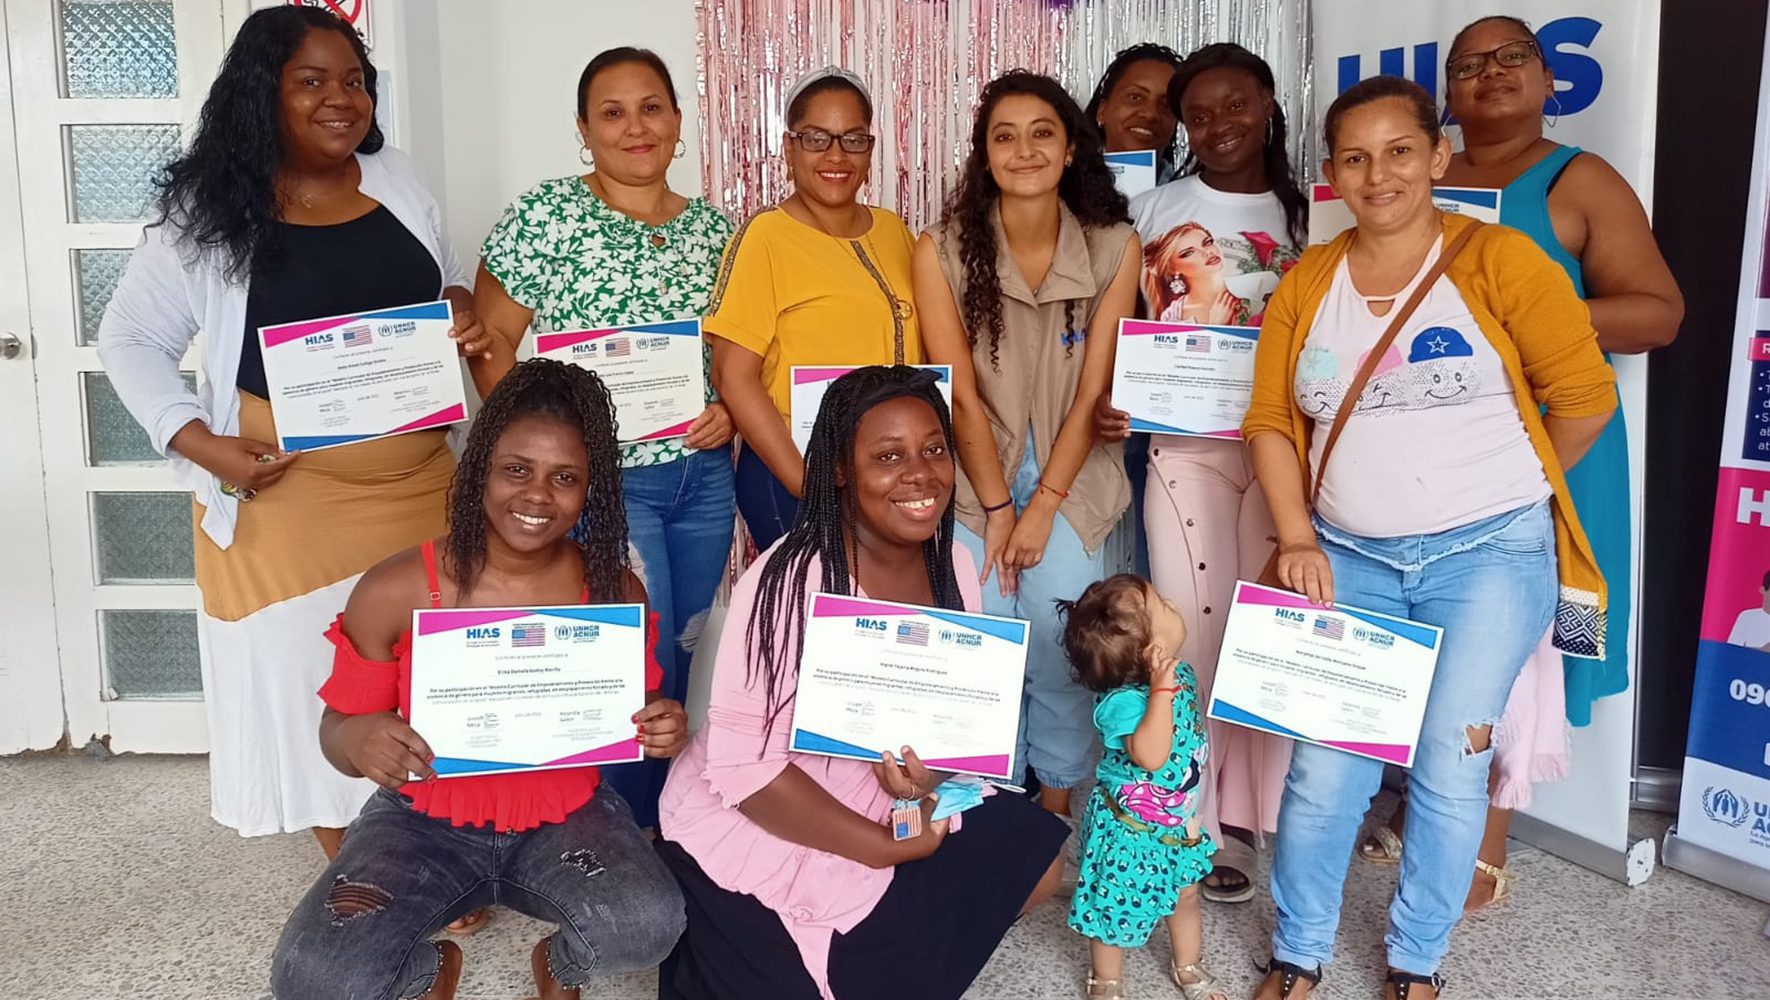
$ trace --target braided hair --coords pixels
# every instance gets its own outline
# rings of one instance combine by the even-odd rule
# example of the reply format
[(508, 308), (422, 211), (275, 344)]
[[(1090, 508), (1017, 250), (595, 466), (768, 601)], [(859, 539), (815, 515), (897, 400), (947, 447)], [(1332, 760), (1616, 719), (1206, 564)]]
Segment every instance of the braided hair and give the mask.
[[(1146, 61), (1163, 63), (1176, 70), (1184, 63), (1180, 54), (1168, 46), (1151, 42), (1145, 42), (1132, 45), (1118, 52), (1105, 70), (1084, 110), (1086, 120), (1098, 129), (1098, 112), (1129, 68), (1136, 63)], [(1175, 168), (1179, 133), (1178, 127), (1167, 145), (1157, 150), (1158, 176), (1164, 176)]]
[[(1052, 107), (1073, 149), (1072, 162), (1063, 169), (1057, 195), (1086, 229), (1128, 221), (1128, 203), (1107, 166), (1099, 133), (1065, 89), (1053, 78), (1023, 70), (1013, 70), (985, 85), (975, 117), (970, 149), (959, 184), (944, 209), (941, 223), (957, 222), (964, 283), (961, 311), (969, 345), (975, 350), (981, 331), (987, 331), (992, 369), (999, 371), (999, 344), (1005, 330), (995, 228), (991, 218), (1001, 193), (989, 166), (988, 147), (990, 117), (997, 103), (1011, 95), (1033, 96)], [(1073, 331), (1075, 324), (1075, 299), (1065, 300), (1065, 329)], [(1073, 351), (1074, 339), (1066, 337), (1066, 352)]]
[[(953, 448), (952, 420), (933, 373), (910, 366), (863, 366), (835, 380), (824, 397), (805, 453), (804, 489), (794, 523), (782, 540), (769, 552), (758, 576), (754, 609), (746, 630), (747, 685), (761, 675), (767, 707), (765, 729), (770, 732), (786, 703), (781, 696), (784, 678), (799, 674), (802, 642), (788, 663), (778, 636), (804, 636), (808, 592), (852, 595), (854, 572), (849, 542), (858, 514), (852, 491), (839, 485), (839, 478), (852, 483), (857, 429), (863, 416), (878, 405), (897, 398), (922, 399), (939, 418), (949, 454)], [(950, 500), (934, 536), (922, 545), (935, 606), (964, 610), (953, 563), (954, 515)], [(808, 567), (812, 557), (820, 560), (821, 578), (808, 590)], [(782, 615), (786, 616), (786, 629), (775, 627)]]
[(621, 485), (614, 406), (601, 380), (591, 371), (549, 359), (533, 359), (514, 366), (486, 399), (474, 421), (448, 493), (446, 554), (449, 568), (463, 595), (471, 592), (485, 563), (487, 517), (482, 504), (493, 450), (508, 426), (526, 417), (543, 417), (557, 420), (581, 431), (588, 467), (588, 496), (570, 536), (582, 554), (585, 584), (593, 602), (617, 602), (623, 600), (629, 568), (627, 525)]
[[(1309, 201), (1299, 184), (1287, 153), (1287, 121), (1282, 105), (1274, 98), (1269, 134), (1263, 137), (1262, 158), (1267, 182), (1285, 211), (1290, 238), (1297, 247), (1308, 245), (1307, 237)], [(1250, 75), (1267, 95), (1277, 95), (1274, 72), (1265, 61), (1242, 46), (1232, 43), (1217, 43), (1203, 47), (1187, 57), (1170, 81), (1167, 101), (1183, 129), (1185, 124), (1181, 109), (1186, 88), (1197, 77), (1210, 70), (1224, 68), (1240, 70)], [(1179, 170), (1180, 177), (1200, 173), (1204, 167), (1190, 149)]]

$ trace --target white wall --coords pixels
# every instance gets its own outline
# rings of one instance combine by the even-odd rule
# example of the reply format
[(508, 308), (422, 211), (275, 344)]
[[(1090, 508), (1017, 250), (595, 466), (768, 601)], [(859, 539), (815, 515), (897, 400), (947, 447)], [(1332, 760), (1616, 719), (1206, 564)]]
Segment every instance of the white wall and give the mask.
[(543, 178), (583, 172), (575, 130), (577, 78), (590, 58), (608, 47), (631, 44), (656, 50), (671, 71), (682, 108), (686, 154), (670, 172), (672, 189), (691, 196), (701, 192), (696, 24), (693, 0), (383, 0), (376, 14), (374, 59), (386, 75), (394, 142), (417, 158), (442, 206), (451, 241), (472, 268), (482, 239), (514, 196)]

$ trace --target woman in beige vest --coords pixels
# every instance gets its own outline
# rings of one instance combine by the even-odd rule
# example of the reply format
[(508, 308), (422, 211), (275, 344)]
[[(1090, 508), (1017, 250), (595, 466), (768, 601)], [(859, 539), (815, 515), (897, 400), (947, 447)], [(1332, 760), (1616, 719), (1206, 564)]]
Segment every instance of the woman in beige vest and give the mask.
[(1029, 619), (1032, 627), (1017, 760), (1042, 784), (1041, 801), (1049, 811), (1068, 814), (1070, 788), (1085, 778), (1092, 742), (1092, 695), (1073, 681), (1059, 642), (1052, 600), (1073, 598), (1105, 572), (1101, 545), (1129, 502), (1120, 444), (1097, 442), (1092, 430), (1092, 406), (1110, 378), (1117, 324), (1134, 311), (1140, 249), (1103, 156), (1099, 137), (1061, 85), (1047, 77), (1016, 70), (990, 83), (983, 92), (964, 175), (939, 224), (919, 238), (913, 268), (915, 296), (929, 361), (952, 366), (955, 435), (962, 469), (955, 494), (959, 536), (976, 555), (985, 587), (983, 611)]

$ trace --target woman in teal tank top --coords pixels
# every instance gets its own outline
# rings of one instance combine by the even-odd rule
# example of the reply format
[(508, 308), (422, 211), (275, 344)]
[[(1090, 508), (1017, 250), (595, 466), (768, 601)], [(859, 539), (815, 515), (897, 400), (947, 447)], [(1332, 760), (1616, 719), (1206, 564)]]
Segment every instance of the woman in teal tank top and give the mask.
[[(1545, 115), (1559, 115), (1553, 76), (1531, 29), (1522, 20), (1498, 15), (1472, 22), (1453, 40), (1446, 63), (1446, 113), (1462, 130), (1462, 144), (1441, 184), (1501, 189), (1501, 222), (1531, 236), (1566, 272), (1588, 305), (1606, 355), (1643, 353), (1672, 342), (1683, 314), (1682, 296), (1658, 249), (1645, 210), (1627, 181), (1599, 156), (1544, 138)], [(1577, 727), (1591, 723), (1593, 702), (1628, 689), (1628, 639), (1632, 609), (1629, 459), (1624, 415), (1620, 406), (1602, 436), (1567, 476), (1578, 515), (1593, 545), (1609, 591), (1608, 658), (1601, 660), (1562, 656), (1566, 720)], [(1505, 896), (1513, 876), (1504, 863), (1511, 811), (1499, 804), (1522, 805), (1529, 801), (1529, 779), (1553, 774), (1557, 759), (1564, 766), (1564, 747), (1557, 745), (1543, 753), (1550, 766), (1509, 768), (1503, 759), (1495, 767), (1494, 803), (1466, 907), (1473, 910)], [(1361, 855), (1380, 862), (1398, 859), (1400, 846), (1401, 819), (1400, 810), (1388, 828), (1360, 846)], [(1517, 691), (1507, 710), (1506, 727), (1558, 731), (1559, 719), (1538, 720)], [(1531, 680), (1528, 666), (1520, 685)]]

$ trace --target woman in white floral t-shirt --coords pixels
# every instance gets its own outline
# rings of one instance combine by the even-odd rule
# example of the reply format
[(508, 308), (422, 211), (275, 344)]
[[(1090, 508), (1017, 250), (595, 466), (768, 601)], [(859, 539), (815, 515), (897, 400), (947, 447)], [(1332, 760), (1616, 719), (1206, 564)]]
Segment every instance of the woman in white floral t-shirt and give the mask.
[[(515, 199), (485, 241), (476, 287), (482, 321), (496, 335), (493, 355), (470, 365), (482, 396), (513, 366), (526, 329), (542, 333), (699, 317), (706, 308), (733, 225), (704, 198), (689, 199), (670, 190), (666, 177), (671, 161), (682, 153), (681, 114), (670, 74), (655, 52), (623, 46), (602, 52), (589, 62), (579, 80), (576, 123), (591, 172), (544, 181)], [(684, 700), (692, 648), (727, 563), (735, 522), (730, 416), (709, 390), (707, 406), (683, 438), (628, 444), (622, 449), (622, 477), (631, 543), (637, 550), (650, 601), (672, 655), (660, 653), (665, 697)], [(665, 770), (660, 761), (604, 769), (605, 779), (629, 802), (641, 827), (653, 826)]]

